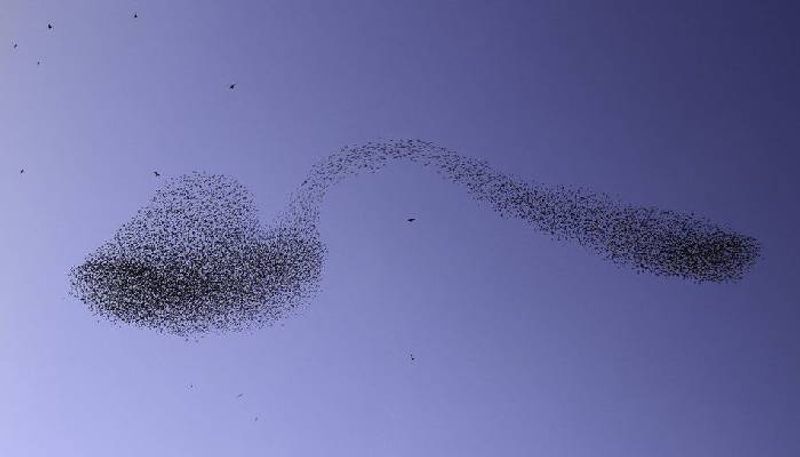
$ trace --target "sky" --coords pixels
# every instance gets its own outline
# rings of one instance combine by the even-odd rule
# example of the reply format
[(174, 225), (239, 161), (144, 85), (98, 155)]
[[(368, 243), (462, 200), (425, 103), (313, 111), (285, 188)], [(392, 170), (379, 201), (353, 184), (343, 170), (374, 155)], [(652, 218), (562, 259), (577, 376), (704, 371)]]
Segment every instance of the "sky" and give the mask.
[[(690, 1), (203, 1), (2, 0), (0, 9), (0, 327), (0, 455), (7, 456), (354, 456), (456, 455), (461, 456), (800, 456), (800, 309), (798, 216), (800, 29), (792, 2)], [(263, 221), (272, 220), (313, 165), (343, 145), (405, 136), (430, 140), (531, 181), (588, 187), (636, 204), (699, 214), (762, 242), (762, 258), (740, 282), (711, 285), (648, 275), (615, 266), (572, 244), (552, 240), (517, 221), (501, 218), (434, 174), (404, 162), (343, 182), (328, 192), (318, 228), (328, 251), (319, 292), (299, 314), (263, 330), (186, 339), (96, 319), (69, 291), (67, 273), (135, 214), (165, 179), (197, 170), (232, 176), (252, 191)]]

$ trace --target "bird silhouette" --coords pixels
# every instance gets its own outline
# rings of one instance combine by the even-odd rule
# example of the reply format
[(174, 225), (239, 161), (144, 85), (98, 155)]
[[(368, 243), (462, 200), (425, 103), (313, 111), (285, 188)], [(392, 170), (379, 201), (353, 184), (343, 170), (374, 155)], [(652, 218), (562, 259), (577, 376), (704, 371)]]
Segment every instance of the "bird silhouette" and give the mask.
[(15, 49), (19, 46), (18, 45), (15, 41), (13, 44), (13, 48)]
[(243, 395), (243, 393), (239, 393), (236, 397), (237, 398), (241, 398)]
[(411, 361), (415, 361), (415, 356), (412, 354), (414, 353), (410, 354), (410, 359)]
[(41, 62), (40, 61), (36, 61), (36, 64), (37, 66), (40, 65)]
[(254, 419), (254, 422), (256, 422), (260, 419), (259, 418), (257, 415)]
[(154, 176), (156, 177), (160, 177), (162, 175), (157, 171), (153, 171)]
[(20, 169), (19, 173), (22, 174), (26, 171), (24, 169)]
[(229, 85), (229, 89), (233, 90), (235, 88), (236, 84), (237, 83), (234, 83)]
[(136, 13), (134, 13), (133, 16), (133, 18), (136, 18), (134, 19), (138, 18), (138, 14)]
[(415, 218), (408, 218), (407, 221), (409, 222), (413, 222), (417, 219)]
[(48, 30), (52, 30), (53, 29), (53, 25), (50, 23), (49, 22), (47, 26)]

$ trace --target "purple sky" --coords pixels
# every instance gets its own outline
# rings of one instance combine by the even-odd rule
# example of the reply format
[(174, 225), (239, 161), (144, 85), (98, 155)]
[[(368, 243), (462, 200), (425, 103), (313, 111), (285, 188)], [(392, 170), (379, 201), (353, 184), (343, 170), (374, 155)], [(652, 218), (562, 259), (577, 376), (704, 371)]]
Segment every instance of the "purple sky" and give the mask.
[[(645, 456), (800, 456), (800, 309), (797, 179), (800, 123), (800, 26), (791, 2), (499, 1), (202, 1), (4, 0), (0, 6), (0, 230), (0, 455), (5, 456)], [(701, 214), (762, 241), (764, 257), (739, 284), (701, 285), (622, 270), (573, 245), (557, 243), (516, 221), (501, 219), (434, 174), (405, 163), (342, 183), (331, 192), (322, 210), (321, 235), (329, 250), (321, 291), (302, 313), (278, 326), (244, 334), (210, 336), (196, 342), (100, 321), (67, 294), (67, 272), (135, 213), (165, 177), (201, 170), (234, 176), (253, 191), (265, 222), (279, 210), (312, 165), (342, 145), (406, 135), (431, 140), (533, 181), (588, 186), (634, 203)]]

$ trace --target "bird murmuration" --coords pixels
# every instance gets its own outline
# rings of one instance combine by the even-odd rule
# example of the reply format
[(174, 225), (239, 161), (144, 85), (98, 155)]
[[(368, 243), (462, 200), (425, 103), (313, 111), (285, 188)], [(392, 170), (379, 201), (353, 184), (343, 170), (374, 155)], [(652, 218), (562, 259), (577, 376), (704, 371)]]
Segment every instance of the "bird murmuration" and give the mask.
[(516, 219), (556, 239), (574, 242), (614, 263), (642, 272), (700, 282), (722, 282), (740, 280), (756, 261), (761, 249), (757, 239), (728, 230), (695, 215), (648, 207), (636, 207), (586, 189), (530, 183), (493, 169), (485, 162), (466, 157), (427, 141), (399, 140), (344, 147), (313, 167), (284, 210), (270, 227), (261, 227), (250, 192), (232, 178), (199, 172), (168, 180), (145, 206), (109, 240), (70, 272), (72, 292), (97, 314), (109, 319), (181, 335), (246, 329), (272, 324), (308, 301), (318, 288), (326, 250), (318, 235), (319, 210), (327, 190), (342, 180), (365, 172), (376, 172), (395, 160), (408, 160), (434, 170), (442, 177), (465, 188), (468, 194), (504, 217)]

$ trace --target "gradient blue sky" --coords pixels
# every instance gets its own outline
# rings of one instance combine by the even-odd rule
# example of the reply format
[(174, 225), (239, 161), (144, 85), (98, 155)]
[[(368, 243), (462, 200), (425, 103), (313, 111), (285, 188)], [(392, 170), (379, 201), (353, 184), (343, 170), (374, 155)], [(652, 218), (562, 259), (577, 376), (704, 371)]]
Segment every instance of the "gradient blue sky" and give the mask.
[[(800, 456), (800, 308), (798, 218), (800, 27), (792, 2), (684, 1), (402, 1), (199, 1), (3, 0), (0, 9), (0, 364), (0, 456), (649, 456)], [(763, 241), (763, 258), (741, 283), (709, 286), (635, 274), (491, 213), (431, 173), (403, 164), (340, 184), (325, 202), (320, 231), (329, 251), (320, 294), (299, 316), (258, 332), (208, 337), (196, 342), (98, 321), (67, 293), (66, 271), (104, 241), (148, 199), (159, 183), (152, 170), (169, 177), (196, 170), (230, 174), (253, 190), (265, 221), (277, 212), (311, 165), (342, 145), (406, 135), (434, 141), (535, 181), (589, 186), (637, 203), (702, 214)]]

